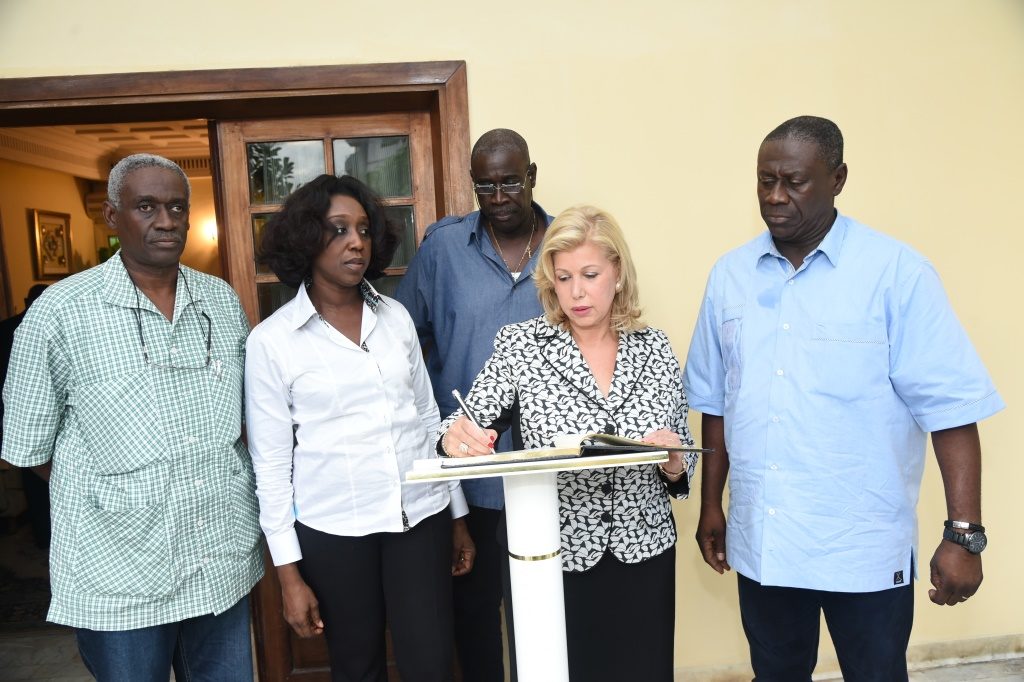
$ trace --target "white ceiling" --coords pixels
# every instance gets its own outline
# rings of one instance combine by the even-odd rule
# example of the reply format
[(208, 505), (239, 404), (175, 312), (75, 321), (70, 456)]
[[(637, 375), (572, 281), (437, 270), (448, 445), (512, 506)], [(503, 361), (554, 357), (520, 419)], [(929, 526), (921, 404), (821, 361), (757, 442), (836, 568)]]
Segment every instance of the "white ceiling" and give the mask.
[(129, 154), (143, 152), (155, 153), (175, 160), (192, 176), (209, 176), (209, 143), (206, 120), (197, 119), (181, 121), (8, 128), (0, 128), (0, 158), (56, 170), (91, 180), (104, 180), (112, 165)]

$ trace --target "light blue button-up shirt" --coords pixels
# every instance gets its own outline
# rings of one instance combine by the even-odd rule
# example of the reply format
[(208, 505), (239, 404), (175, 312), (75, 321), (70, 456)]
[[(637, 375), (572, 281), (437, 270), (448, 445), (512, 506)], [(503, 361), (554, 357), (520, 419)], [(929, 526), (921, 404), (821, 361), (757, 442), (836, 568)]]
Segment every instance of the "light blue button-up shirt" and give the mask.
[(951, 307), (932, 264), (910, 248), (839, 214), (831, 230), (797, 270), (778, 252), (768, 232), (722, 257), (711, 272), (686, 364), (685, 385), (692, 409), (724, 417), (726, 445), (730, 460), (727, 560), (738, 572), (762, 584), (844, 592), (878, 591), (909, 582), (908, 570), (917, 545), (916, 507), (925, 459), (926, 433), (979, 421), (1005, 407)]

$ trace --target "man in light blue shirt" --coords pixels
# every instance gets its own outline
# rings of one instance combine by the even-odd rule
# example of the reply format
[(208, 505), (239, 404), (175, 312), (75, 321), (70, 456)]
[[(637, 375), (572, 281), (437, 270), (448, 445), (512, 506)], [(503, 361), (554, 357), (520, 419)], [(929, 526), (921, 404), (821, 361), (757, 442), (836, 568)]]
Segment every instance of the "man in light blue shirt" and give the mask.
[[(697, 540), (706, 562), (720, 573), (734, 566), (738, 573), (741, 615), (757, 680), (809, 680), (816, 661), (820, 612), (824, 611), (845, 680), (907, 680), (906, 654), (913, 614), (912, 574), (918, 565), (916, 509), (929, 431), (944, 482), (949, 516), (944, 528), (934, 519), (925, 523), (938, 545), (931, 562), (931, 601), (952, 606), (973, 596), (982, 581), (981, 554), (985, 542), (980, 505), (980, 446), (976, 422), (1005, 407), (951, 308), (935, 270), (927, 260), (908, 247), (836, 212), (833, 202), (847, 180), (840, 130), (829, 120), (806, 116), (785, 122), (766, 137), (758, 152), (757, 192), (767, 232), (721, 258), (711, 272), (687, 360), (685, 382), (691, 407), (702, 412), (703, 445), (716, 451), (705, 459)], [(728, 526), (721, 506), (726, 477), (730, 485)]]
[[(428, 227), (422, 243), (396, 293), (396, 298), (407, 308), (415, 324), (426, 355), (427, 368), (442, 418), (458, 409), (451, 389), (466, 393), (493, 350), (494, 337), (502, 326), (537, 317), (543, 313), (532, 278), (543, 234), (553, 218), (531, 199), (537, 179), (537, 165), (531, 162), (527, 142), (509, 129), (495, 129), (484, 134), (474, 145), (471, 158), (471, 177), (481, 210), (462, 217), (449, 216)], [(502, 597), (502, 570), (507, 573), (507, 548), (502, 548), (497, 537), (502, 532), (503, 489), (500, 477), (465, 481), (461, 484), (471, 509), (466, 521), (478, 552), (472, 573), (455, 579), (455, 637), (465, 680), (504, 680), (499, 608)], [(498, 451), (511, 449), (511, 430), (496, 445)]]

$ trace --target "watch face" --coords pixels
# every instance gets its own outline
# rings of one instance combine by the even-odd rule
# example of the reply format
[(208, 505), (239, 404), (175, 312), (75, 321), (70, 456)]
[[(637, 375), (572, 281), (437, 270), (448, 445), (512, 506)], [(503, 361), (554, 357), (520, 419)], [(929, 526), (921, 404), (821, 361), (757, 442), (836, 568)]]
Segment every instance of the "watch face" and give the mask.
[(966, 547), (968, 551), (974, 554), (979, 554), (987, 547), (987, 536), (981, 532), (974, 532), (966, 535), (967, 542)]

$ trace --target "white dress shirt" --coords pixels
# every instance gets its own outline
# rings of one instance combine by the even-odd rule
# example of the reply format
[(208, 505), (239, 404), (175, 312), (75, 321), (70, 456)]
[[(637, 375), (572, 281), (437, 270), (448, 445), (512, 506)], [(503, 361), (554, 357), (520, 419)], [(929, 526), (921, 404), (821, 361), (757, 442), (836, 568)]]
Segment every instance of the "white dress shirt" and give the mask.
[(295, 520), (319, 531), (342, 536), (361, 536), (378, 532), (401, 532), (450, 505), (453, 518), (466, 515), (468, 508), (458, 483), (410, 484), (403, 481), (414, 460), (436, 457), (433, 444), (440, 419), (414, 326), (407, 311), (395, 300), (381, 296), (366, 283), (361, 285), (364, 301), (360, 344), (356, 344), (319, 318), (303, 286), (295, 297), (254, 329), (247, 340), (245, 382), (248, 440), (256, 477), (261, 523), (275, 565), (291, 563), (303, 558), (294, 529)]

